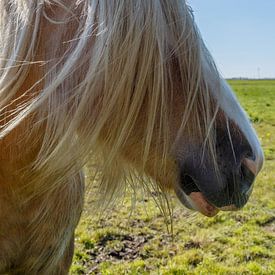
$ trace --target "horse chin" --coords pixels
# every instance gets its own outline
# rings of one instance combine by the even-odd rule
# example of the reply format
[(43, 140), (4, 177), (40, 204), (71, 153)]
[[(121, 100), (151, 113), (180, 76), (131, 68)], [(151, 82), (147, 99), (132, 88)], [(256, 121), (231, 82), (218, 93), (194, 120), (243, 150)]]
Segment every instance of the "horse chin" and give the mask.
[(220, 210), (208, 202), (204, 195), (200, 192), (192, 192), (188, 195), (185, 194), (183, 190), (179, 187), (175, 190), (177, 196), (182, 204), (188, 208), (194, 210), (195, 210), (208, 217), (214, 217), (219, 211)]

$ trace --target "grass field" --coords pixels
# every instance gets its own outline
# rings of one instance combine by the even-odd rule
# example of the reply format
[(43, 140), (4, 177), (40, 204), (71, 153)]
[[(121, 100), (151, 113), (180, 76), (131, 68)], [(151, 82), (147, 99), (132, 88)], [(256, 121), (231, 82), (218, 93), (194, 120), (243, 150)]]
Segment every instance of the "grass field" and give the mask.
[(230, 83), (253, 122), (258, 133), (264, 149), (266, 159), (264, 169), (255, 184), (254, 191), (249, 202), (242, 211), (231, 213), (219, 213), (215, 218), (206, 218), (201, 215), (185, 209), (174, 198), (174, 231), (173, 238), (167, 231), (164, 220), (156, 206), (151, 198), (141, 200), (137, 199), (136, 208), (132, 211), (130, 197), (126, 197), (125, 202), (110, 210), (101, 218), (92, 218), (91, 211), (91, 206), (87, 205), (76, 235), (76, 249), (71, 274), (211, 274), (275, 274), (275, 81), (269, 80), (231, 80)]

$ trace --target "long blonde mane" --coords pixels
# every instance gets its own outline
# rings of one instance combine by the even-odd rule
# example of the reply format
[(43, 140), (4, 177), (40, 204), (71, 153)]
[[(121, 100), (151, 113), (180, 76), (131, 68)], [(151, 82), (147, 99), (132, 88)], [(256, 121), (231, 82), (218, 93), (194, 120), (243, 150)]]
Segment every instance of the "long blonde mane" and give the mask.
[[(35, 139), (31, 139), (30, 150), (39, 144), (39, 151), (29, 166), (20, 171), (28, 184), (24, 188), (30, 188), (32, 196), (54, 189), (57, 185), (64, 184), (70, 176), (76, 173), (91, 159), (100, 167), (100, 177), (102, 181), (102, 192), (112, 194), (117, 187), (122, 188), (120, 182), (131, 182), (131, 177), (143, 177), (147, 160), (156, 157), (151, 154), (152, 148), (156, 148), (162, 157), (160, 161), (165, 160), (171, 149), (169, 117), (173, 108), (174, 92), (179, 86), (185, 100), (184, 110), (181, 120), (179, 131), (193, 131), (192, 127), (196, 127), (197, 138), (203, 139), (207, 138), (209, 144), (214, 142), (210, 130), (214, 118), (209, 89), (205, 79), (203, 68), (205, 61), (212, 71), (212, 78), (218, 81), (219, 76), (196, 28), (191, 10), (183, 0), (167, 1), (121, 0), (117, 1), (103, 0), (80, 0), (76, 1), (46, 0), (31, 1), (27, 0), (1, 0), (0, 5), (0, 81), (1, 125), (0, 138), (5, 138), (21, 124), (30, 118), (34, 122), (27, 130), (29, 137), (44, 132)], [(124, 145), (130, 142), (139, 124), (143, 124), (146, 130), (140, 137), (144, 145), (142, 152), (136, 150), (133, 143), (131, 152), (124, 152)], [(34, 69), (39, 77), (28, 86), (23, 85), (29, 75)], [(132, 163), (128, 163), (124, 157), (132, 155)], [(162, 173), (169, 173), (163, 161)], [(136, 159), (140, 159), (139, 165), (134, 165)], [(156, 128), (158, 135), (154, 137)], [(156, 179), (162, 175), (156, 175)]]

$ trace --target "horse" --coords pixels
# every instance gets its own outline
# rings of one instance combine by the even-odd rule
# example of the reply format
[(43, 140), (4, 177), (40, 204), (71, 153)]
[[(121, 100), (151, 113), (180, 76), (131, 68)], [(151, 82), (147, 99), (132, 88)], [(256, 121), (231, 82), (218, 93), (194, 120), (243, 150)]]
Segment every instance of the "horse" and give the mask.
[(256, 134), (246, 114), (229, 86), (218, 71), (211, 55), (205, 46), (195, 22), (192, 10), (184, 0), (122, 0), (118, 1), (106, 0), (1, 0), (0, 7), (0, 218), (0, 273), (17, 274), (67, 274), (71, 264), (74, 247), (74, 232), (81, 214), (85, 189), (83, 168), (91, 159), (96, 167), (92, 166), (91, 173), (98, 175), (99, 199), (102, 203), (113, 199), (127, 184), (136, 189), (151, 185), (163, 195), (174, 192), (186, 207), (211, 217), (222, 211), (240, 210), (246, 203), (252, 191), (253, 183), (263, 164), (263, 153)]

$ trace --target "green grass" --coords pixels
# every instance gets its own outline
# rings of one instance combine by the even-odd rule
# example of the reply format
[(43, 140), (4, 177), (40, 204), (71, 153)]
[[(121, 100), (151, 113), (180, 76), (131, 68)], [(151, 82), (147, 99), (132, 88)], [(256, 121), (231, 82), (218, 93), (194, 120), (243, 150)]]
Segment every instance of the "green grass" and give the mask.
[(88, 204), (76, 233), (76, 249), (71, 274), (204, 274), (275, 274), (275, 148), (275, 81), (252, 80), (228, 81), (236, 92), (242, 104), (250, 116), (262, 142), (266, 158), (265, 166), (255, 184), (254, 191), (249, 202), (241, 212), (219, 213), (215, 218), (207, 218), (183, 208), (174, 198), (175, 207), (173, 216), (174, 224), (174, 233), (173, 237), (168, 233), (162, 216), (151, 198), (138, 199), (133, 213), (131, 207), (131, 199), (127, 196), (123, 204), (111, 209), (101, 218), (92, 218), (92, 206)]

